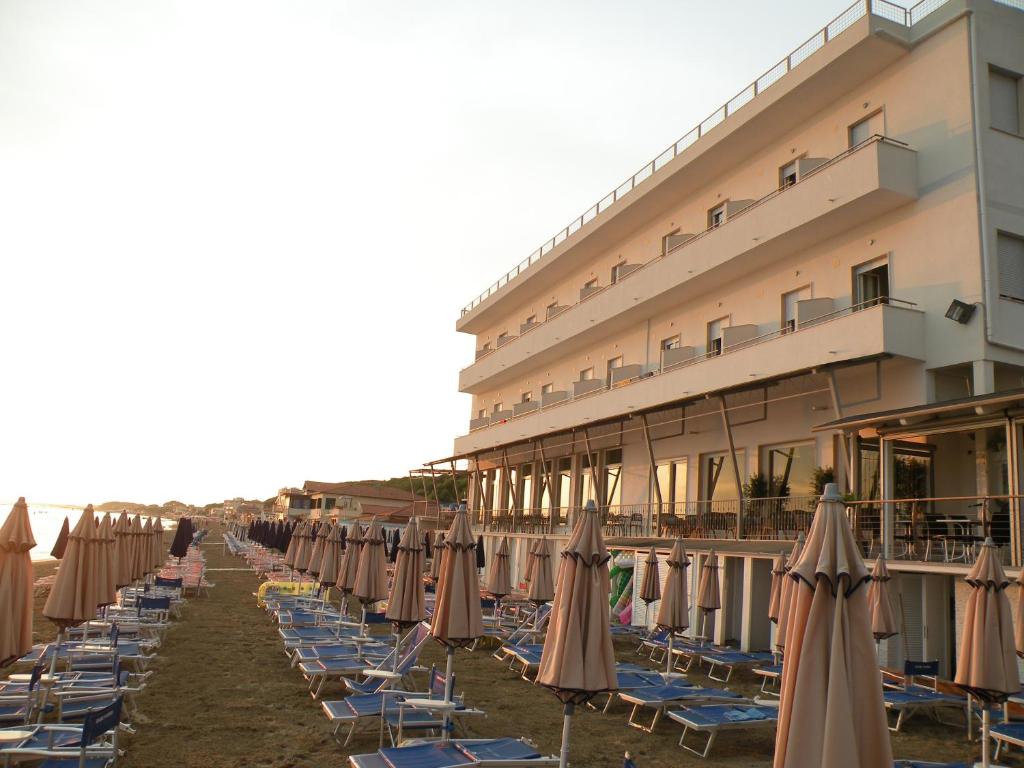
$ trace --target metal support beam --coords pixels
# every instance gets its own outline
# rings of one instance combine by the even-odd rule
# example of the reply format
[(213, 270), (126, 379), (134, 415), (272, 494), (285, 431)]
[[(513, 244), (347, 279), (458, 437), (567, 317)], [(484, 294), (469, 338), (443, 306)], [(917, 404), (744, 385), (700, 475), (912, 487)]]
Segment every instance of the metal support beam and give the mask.
[(517, 515), (520, 509), (518, 501), (518, 495), (516, 487), (516, 483), (513, 479), (508, 461), (507, 446), (502, 446), (502, 461), (505, 475), (504, 480), (508, 485), (512, 504), (511, 517), (512, 529), (515, 530), (517, 519)]
[(742, 490), (743, 486), (731, 424), (729, 418), (725, 397), (723, 394), (719, 399), (722, 421), (727, 438), (733, 471), (739, 498), (738, 504), (736, 526), (736, 539), (743, 539), (743, 527), (745, 508)]
[(473, 476), (476, 489), (477, 503), (480, 514), (481, 524), (484, 530), (489, 529), (490, 519), (490, 512), (483, 486), (479, 462), (479, 456), (478, 454), (473, 457)]
[(543, 506), (543, 488), (547, 488), (549, 502), (548, 507), (547, 533), (553, 533), (553, 512), (555, 500), (555, 490), (551, 481), (551, 476), (548, 470), (547, 462), (543, 447), (543, 440), (539, 440), (536, 444), (539, 450), (542, 473), (542, 481), (544, 485), (540, 495), (541, 503)]
[[(591, 477), (591, 483), (596, 499), (594, 499), (599, 511), (603, 510), (604, 504), (603, 491), (600, 480), (600, 474), (597, 470), (595, 456), (591, 449), (588, 427), (583, 428), (585, 446)], [(581, 498), (581, 504), (584, 508), (588, 500)], [(602, 523), (604, 519), (602, 511)]]
[(894, 494), (894, 456), (892, 440), (883, 436), (880, 440), (880, 474), (881, 516), (880, 525), (882, 554), (887, 558), (891, 558), (893, 553), (893, 545), (895, 510), (895, 506), (892, 501)]
[(1022, 562), (1021, 531), (1021, 499), (1020, 452), (1022, 447), (1017, 440), (1019, 432), (1017, 425), (1012, 418), (1006, 417), (1006, 432), (1009, 508), (1010, 538), (1011, 566), (1020, 566)]
[(654, 535), (660, 535), (661, 527), (661, 519), (663, 512), (663, 497), (659, 479), (652, 441), (650, 435), (649, 425), (646, 413), (641, 415), (644, 437), (648, 453), (653, 488), (655, 493), (657, 504), (656, 520), (648, 521), (648, 525), (653, 524), (653, 531), (649, 530), (648, 533)]
[[(853, 464), (852, 453), (850, 449), (848, 436), (845, 432), (840, 435), (844, 466), (844, 485), (846, 493), (851, 493), (853, 489)], [(836, 420), (843, 418), (843, 411), (834, 369), (828, 369), (828, 376), (829, 388)]]

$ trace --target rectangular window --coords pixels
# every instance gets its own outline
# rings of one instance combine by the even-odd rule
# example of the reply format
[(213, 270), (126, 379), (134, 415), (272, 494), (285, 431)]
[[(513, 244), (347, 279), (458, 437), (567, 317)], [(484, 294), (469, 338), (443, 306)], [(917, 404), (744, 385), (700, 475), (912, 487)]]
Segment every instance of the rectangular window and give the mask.
[(795, 160), (779, 168), (779, 189), (785, 189), (794, 185), (797, 181), (797, 161)]
[(484, 418), (486, 415), (486, 409), (479, 409), (478, 412), (478, 418)]
[(605, 452), (602, 470), (603, 474), (603, 489), (605, 497), (605, 505), (611, 507), (618, 507), (621, 502), (622, 449), (610, 449)]
[(868, 140), (876, 135), (884, 135), (884, 113), (880, 110), (873, 114), (857, 122), (849, 127), (849, 146), (852, 148)]
[(584, 284), (584, 289), (591, 289), (599, 287), (599, 282), (597, 278), (593, 278)]
[(325, 508), (328, 510), (335, 508), (336, 503), (336, 499), (333, 497), (327, 497), (325, 503)]
[(810, 496), (814, 494), (814, 473), (816, 465), (816, 451), (814, 442), (769, 446), (762, 449), (762, 474), (765, 482), (764, 491), (768, 497), (774, 498), (783, 497)]
[(497, 413), (503, 410), (503, 404), (502, 402), (498, 402), (494, 404), (493, 409), (493, 413)]
[(676, 228), (662, 238), (662, 256), (667, 255), (669, 248), (669, 244), (672, 238), (680, 232), (680, 228)]
[(588, 381), (593, 380), (594, 376), (594, 367), (589, 367), (591, 368), (584, 369), (580, 371), (579, 381)]
[(548, 383), (541, 386), (541, 392), (542, 395), (554, 392), (552, 383)]
[(496, 341), (498, 346), (502, 346), (504, 342), (508, 340), (509, 335), (507, 331), (499, 334)]
[(525, 324), (527, 325), (531, 325), (536, 323), (537, 321), (537, 315), (532, 315), (527, 318), (526, 319)]
[[(657, 480), (663, 504), (663, 514), (673, 514), (677, 516), (682, 516), (686, 514), (687, 482), (687, 458), (682, 458), (657, 463)], [(657, 501), (657, 495), (652, 487), (651, 498), (652, 502)]]
[(612, 268), (611, 275), (611, 283), (613, 284), (617, 283), (621, 276), (623, 267), (625, 267), (625, 261), (616, 265)]
[(997, 235), (997, 251), (999, 282), (999, 293), (1000, 297), (1024, 302), (1024, 238), (1004, 233), (1000, 231)]
[(532, 401), (532, 392), (528, 391), (522, 393), (521, 398), (521, 403), (527, 403)]
[(873, 306), (880, 303), (885, 303), (890, 294), (889, 266), (887, 259), (883, 258), (854, 267), (853, 301), (855, 310)]
[[(706, 454), (702, 459), (701, 465), (703, 498), (706, 501), (714, 501), (735, 500), (740, 498), (741, 489), (736, 484), (736, 474), (732, 465), (732, 459), (729, 453)], [(736, 453), (736, 457), (740, 470), (740, 476), (743, 476), (745, 465), (745, 452), (739, 449)], [(724, 508), (715, 511), (728, 511)]]
[(1002, 70), (989, 68), (989, 78), (990, 120), (991, 127), (1014, 134), (1020, 134), (1021, 124), (1021, 76)]
[(679, 348), (681, 345), (681, 338), (679, 334), (662, 340), (660, 347), (662, 351)]
[(707, 356), (710, 357), (721, 355), (723, 350), (723, 329), (728, 326), (728, 318), (722, 318), (709, 322), (707, 326)]
[(797, 326), (797, 306), (799, 301), (811, 298), (811, 293), (809, 285), (793, 291), (782, 294), (782, 318), (781, 329), (783, 333), (787, 333), (795, 331)]
[(708, 213), (708, 228), (716, 228), (724, 223), (726, 219), (726, 204), (722, 202), (722, 204), (710, 209)]

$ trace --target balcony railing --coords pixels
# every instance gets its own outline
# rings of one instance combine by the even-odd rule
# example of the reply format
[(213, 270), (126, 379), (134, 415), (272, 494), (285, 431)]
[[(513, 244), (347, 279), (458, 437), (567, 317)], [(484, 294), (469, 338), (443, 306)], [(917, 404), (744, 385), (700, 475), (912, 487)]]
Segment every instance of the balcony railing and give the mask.
[(519, 335), (507, 337), (504, 341), (499, 339), (498, 343), (477, 349), (474, 362), (487, 357), (507, 344), (515, 343), (556, 317), (575, 309), (594, 297), (624, 283), (631, 277), (640, 273), (646, 268), (696, 243), (711, 233), (729, 226), (734, 221), (795, 188), (800, 184), (840, 162), (856, 152), (878, 143), (907, 147), (907, 143), (876, 134), (837, 155), (802, 173), (796, 182), (785, 187), (776, 188), (760, 198), (748, 202), (746, 206), (730, 214), (724, 222), (711, 226), (643, 262), (631, 265), (632, 269), (625, 272), (612, 284), (587, 288), (574, 304), (558, 306), (557, 311), (548, 313), (545, 318), (522, 327)]
[[(460, 313), (464, 316), (501, 288), (517, 277), (526, 269), (541, 259), (585, 225), (610, 208), (647, 180), (655, 176), (665, 165), (738, 110), (780, 80), (795, 67), (866, 15), (870, 14), (902, 26), (911, 27), (946, 4), (950, 0), (924, 0), (907, 9), (884, 0), (857, 0), (787, 56), (769, 69), (692, 129), (580, 215), (526, 258), (466, 305)], [(995, 0), (1006, 6), (1024, 10), (1023, 0)]]
[[(870, 559), (884, 552), (890, 559), (937, 563), (972, 564), (985, 537), (992, 537), (1005, 564), (1012, 562), (1012, 547), (1020, 547), (1020, 535), (1014, 535), (1012, 510), (1021, 510), (1021, 496), (993, 495), (908, 498), (846, 502), (846, 511), (863, 556)], [(813, 495), (771, 497), (604, 506), (599, 510), (605, 535), (630, 538), (673, 537), (701, 540), (792, 541), (811, 527), (819, 496)], [(581, 512), (581, 507), (537, 508), (475, 511), (476, 524), (487, 531), (534, 534), (565, 534)]]
[[(788, 337), (806, 330), (878, 305), (897, 305), (909, 308), (917, 307), (916, 303), (891, 297), (880, 297), (819, 315), (794, 327), (788, 325), (721, 348), (721, 350), (713, 353), (705, 352), (671, 365), (658, 364), (647, 370), (641, 369), (637, 376), (615, 382), (615, 389), (700, 364), (706, 360), (719, 358), (766, 343), (784, 336)], [(574, 387), (573, 392), (565, 392), (565, 397), (546, 404), (542, 398), (540, 407), (519, 415), (506, 411), (500, 412), (502, 416), (496, 419), (493, 414), (487, 419), (473, 419), (470, 423), (470, 432), (486, 429), (520, 418), (525, 418), (540, 411), (546, 412), (572, 402), (600, 395), (609, 390), (603, 381), (589, 380), (578, 384), (594, 384), (587, 387)]]

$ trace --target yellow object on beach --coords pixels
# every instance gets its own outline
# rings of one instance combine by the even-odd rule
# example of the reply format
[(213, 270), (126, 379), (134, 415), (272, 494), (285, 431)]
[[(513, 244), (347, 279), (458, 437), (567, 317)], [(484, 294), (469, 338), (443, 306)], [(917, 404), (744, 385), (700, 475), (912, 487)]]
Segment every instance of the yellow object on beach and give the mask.
[(264, 607), (264, 600), (267, 595), (280, 595), (284, 594), (293, 595), (301, 595), (312, 594), (315, 590), (316, 584), (310, 581), (296, 582), (267, 581), (260, 585), (257, 595), (257, 602), (260, 607)]

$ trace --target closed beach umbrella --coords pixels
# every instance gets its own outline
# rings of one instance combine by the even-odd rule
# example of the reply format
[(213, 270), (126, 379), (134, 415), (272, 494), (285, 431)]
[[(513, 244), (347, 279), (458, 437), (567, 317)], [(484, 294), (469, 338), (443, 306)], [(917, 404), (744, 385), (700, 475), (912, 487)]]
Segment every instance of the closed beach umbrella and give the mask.
[(871, 573), (871, 579), (868, 587), (867, 598), (871, 621), (871, 631), (877, 642), (899, 634), (899, 628), (892, 609), (889, 588), (890, 575), (883, 556), (879, 555), (876, 560)]
[(116, 540), (111, 519), (109, 513), (104, 515), (99, 524), (96, 534), (97, 541), (98, 565), (97, 570), (100, 587), (100, 594), (99, 607), (114, 604), (117, 598), (117, 561)]
[(140, 564), (144, 576), (152, 573), (154, 568), (153, 563), (152, 551), (154, 539), (153, 518), (147, 516), (143, 529), (143, 534), (140, 541), (140, 552), (139, 550)]
[(425, 603), (423, 579), (423, 547), (416, 519), (411, 517), (398, 544), (397, 558), (391, 591), (385, 617), (394, 624), (397, 630), (417, 624), (425, 617)]
[(362, 540), (356, 572), (353, 594), (362, 604), (364, 613), (369, 605), (387, 598), (387, 574), (384, 547), (385, 537), (380, 523), (374, 518)]
[(433, 557), (431, 563), (430, 575), (435, 584), (439, 579), (444, 555), (446, 549), (444, 545), (445, 536), (443, 531), (439, 530), (435, 533), (433, 545)]
[[(178, 558), (179, 561), (187, 555), (189, 547), (191, 543), (192, 533), (191, 525), (188, 518), (179, 518), (176, 528), (174, 537), (169, 552), (171, 556)], [(256, 536), (254, 540), (259, 541), (260, 529), (257, 524), (254, 532)]]
[(347, 537), (347, 547), (344, 551), (336, 580), (336, 586), (346, 594), (351, 594), (354, 588), (362, 540), (359, 523), (351, 523)]
[(1024, 612), (1024, 580), (1024, 572), (1017, 580), (1018, 589), (1017, 620), (1015, 627), (1015, 646), (1016, 652), (1019, 657), (1024, 657)]
[(97, 608), (101, 601), (102, 587), (99, 576), (98, 540), (92, 505), (88, 505), (70, 534), (65, 555), (42, 613), (58, 627), (57, 639), (51, 661), (51, 674), (55, 671), (59, 648), (65, 630), (95, 618)]
[(718, 578), (718, 562), (716, 552), (712, 549), (705, 559), (701, 571), (701, 576), (698, 586), (698, 591), (696, 603), (697, 607), (701, 612), (702, 621), (700, 631), (700, 638), (707, 640), (707, 626), (708, 616), (721, 608), (721, 603)]
[(818, 768), (825, 765), (846, 768), (876, 768), (893, 764), (888, 726), (883, 701), (881, 679), (871, 632), (866, 586), (870, 578), (835, 483), (827, 484), (798, 562), (787, 577), (795, 581), (790, 600), (785, 662), (783, 666), (774, 768)]
[(342, 527), (341, 532), (341, 547), (342, 551), (345, 551), (347, 545), (348, 531), (348, 527)]
[(62, 559), (65, 551), (70, 530), (68, 517), (65, 516), (62, 526), (54, 545), (50, 553), (51, 557), (59, 560)]
[(478, 536), (476, 544), (476, 565), (479, 570), (483, 571), (486, 567), (486, 558), (484, 548), (484, 540), (482, 534)]
[(341, 532), (345, 528), (340, 524), (333, 524), (326, 535), (320, 566), (320, 582), (323, 587), (329, 588), (336, 583), (339, 562), (341, 557)]
[(299, 544), (301, 527), (302, 523), (300, 522), (292, 529), (285, 552), (284, 559), (284, 563), (289, 569), (294, 569), (296, 551)]
[(687, 572), (690, 562), (685, 551), (683, 539), (679, 536), (675, 541), (667, 561), (668, 573), (656, 620), (657, 627), (668, 631), (666, 661), (666, 673), (671, 672), (674, 638), (675, 633), (683, 631), (689, 627), (689, 616)]
[(425, 531), (423, 535), (424, 543), (424, 555), (426, 559), (430, 559), (432, 556), (432, 551), (431, 540), (429, 531)]
[(614, 651), (609, 625), (609, 606), (610, 582), (607, 564), (610, 557), (604, 543), (596, 507), (591, 500), (577, 522), (562, 557), (552, 611), (552, 616), (545, 642), (536, 683), (550, 689), (564, 705), (564, 714), (560, 766), (564, 768), (568, 762), (570, 722), (575, 706), (587, 702), (597, 694), (618, 690)]
[[(440, 574), (437, 582), (435, 605), (431, 626), (431, 636), (446, 647), (446, 676), (445, 701), (452, 701), (452, 672), (455, 648), (469, 646), (484, 634), (478, 575), (475, 562), (475, 544), (465, 508), (459, 508), (456, 513), (450, 529), (441, 546), (435, 545), (435, 558), (441, 560)], [(449, 721), (446, 713), (445, 724)]]
[(310, 554), (306, 569), (309, 574), (315, 579), (318, 577), (321, 571), (321, 561), (326, 540), (327, 530), (318, 529), (318, 534), (324, 535), (317, 535), (312, 541), (310, 549)]
[(310, 558), (312, 554), (313, 540), (312, 541), (313, 533), (312, 523), (308, 521), (304, 521), (302, 525), (298, 536), (299, 540), (295, 554), (295, 561), (294, 568), (301, 574), (306, 573), (308, 569)]
[(158, 572), (164, 563), (163, 548), (163, 528), (161, 518), (156, 517), (153, 524), (151, 546), (151, 563), (153, 572)]
[(388, 556), (388, 561), (396, 565), (399, 551), (399, 544), (400, 542), (398, 529), (394, 529), (393, 534), (390, 538), (391, 542), (390, 550)]
[(769, 620), (778, 625), (781, 603), (781, 593), (786, 572), (785, 558), (782, 554), (778, 554), (775, 558), (773, 562), (768, 613)]
[(641, 584), (639, 596), (642, 601), (648, 606), (652, 603), (661, 599), (661, 591), (659, 563), (655, 548), (652, 546), (645, 561), (645, 572)]
[(971, 588), (965, 610), (955, 683), (966, 692), (978, 698), (983, 704), (982, 766), (990, 766), (989, 750), (990, 708), (992, 704), (1005, 701), (1007, 697), (1017, 693), (1020, 687), (1010, 604), (1005, 590), (1009, 582), (999, 561), (998, 551), (991, 538), (987, 538), (981, 548), (977, 560), (965, 579)]
[(792, 593), (797, 583), (789, 575), (800, 558), (804, 543), (804, 534), (800, 532), (785, 566), (785, 572), (780, 590), (780, 602), (775, 644), (779, 651), (784, 650), (785, 642), (789, 621), (789, 611)]
[(140, 515), (136, 514), (132, 519), (130, 532), (131, 558), (131, 566), (132, 580), (135, 581), (143, 577), (145, 572), (145, 559), (144, 555), (146, 538)]
[(113, 527), (115, 538), (115, 586), (119, 589), (132, 583), (131, 566), (131, 544), (130, 521), (126, 512), (122, 512), (118, 517)]
[(511, 583), (509, 550), (507, 536), (503, 536), (492, 558), (486, 585), (488, 593), (499, 600), (511, 593)]
[(549, 545), (547, 540), (542, 537), (536, 543), (533, 551), (534, 557), (533, 571), (527, 594), (529, 600), (539, 606), (554, 599), (555, 589)]
[(26, 500), (22, 497), (16, 502), (0, 530), (0, 667), (8, 665), (28, 652), (32, 646), (33, 597), (33, 573), (30, 550), (36, 546), (32, 533)]

